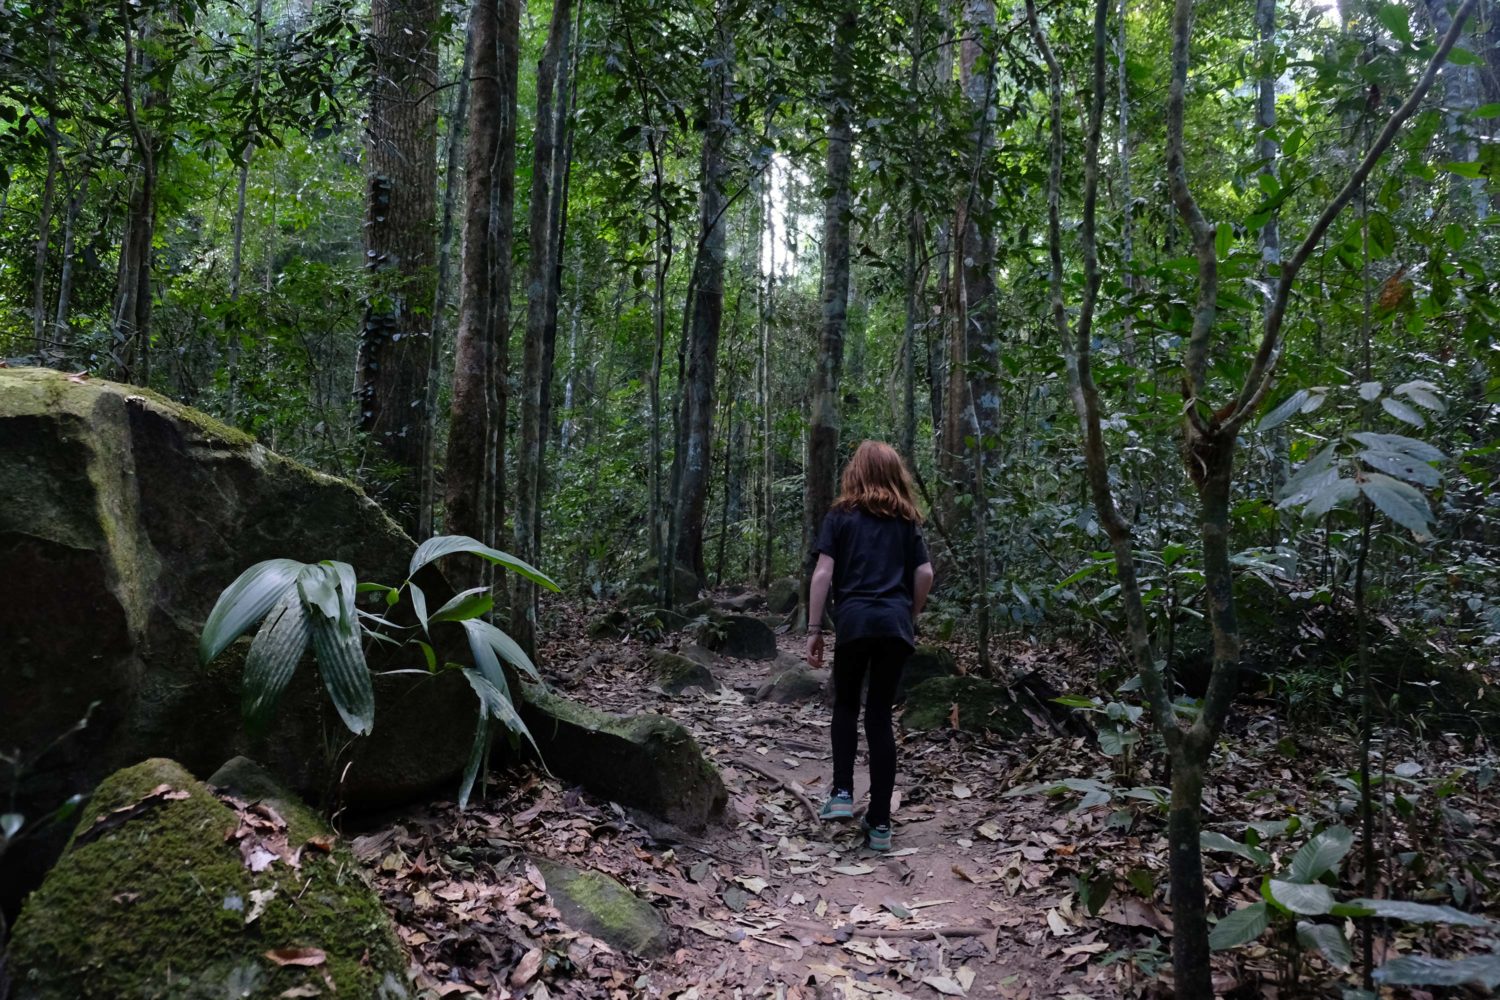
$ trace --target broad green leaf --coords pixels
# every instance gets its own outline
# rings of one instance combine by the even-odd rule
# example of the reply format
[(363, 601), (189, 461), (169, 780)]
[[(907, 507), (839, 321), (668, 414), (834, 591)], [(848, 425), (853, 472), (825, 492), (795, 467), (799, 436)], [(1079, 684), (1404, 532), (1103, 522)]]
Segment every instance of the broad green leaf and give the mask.
[(462, 810), (466, 809), (477, 778), (486, 763), (490, 746), (489, 716), (482, 708), (477, 716), (474, 740), (462, 777), (458, 798), (458, 808)]
[(1305, 389), (1299, 389), (1294, 392), (1261, 419), (1257, 425), (1257, 431), (1266, 431), (1279, 425), (1299, 411), (1310, 395), (1309, 391)]
[(1500, 117), (1500, 103), (1489, 103), (1478, 107), (1469, 113), (1472, 118), (1493, 118)]
[(1301, 847), (1292, 858), (1289, 868), (1290, 881), (1308, 883), (1315, 882), (1329, 872), (1335, 870), (1352, 846), (1353, 834), (1347, 827), (1335, 826), (1322, 831)]
[(494, 607), (494, 600), (485, 587), (478, 587), (456, 595), (442, 606), (431, 618), (432, 622), (457, 621), (481, 617)]
[[(367, 735), (373, 728), (374, 704), (373, 688), (369, 671), (364, 658), (358, 625), (351, 622), (347, 626), (335, 616), (309, 612), (312, 642), (323, 681), (336, 709), (350, 731), (357, 735)], [(305, 587), (305, 581), (299, 581), (299, 589)], [(304, 588), (304, 601), (308, 601)]]
[(1472, 51), (1461, 46), (1455, 46), (1450, 52), (1448, 57), (1449, 61), (1456, 65), (1466, 66), (1479, 65), (1482, 61), (1478, 55)]
[(409, 567), (409, 576), (414, 576), (421, 568), (438, 559), (451, 554), (464, 553), (472, 554), (492, 563), (500, 565), (554, 592), (560, 592), (560, 587), (546, 575), (529, 564), (505, 552), (485, 545), (477, 540), (467, 536), (446, 535), (434, 537), (421, 544), (413, 555)]
[(1443, 460), (1445, 456), (1440, 450), (1426, 442), (1402, 435), (1367, 432), (1355, 432), (1349, 436), (1372, 449), (1394, 451), (1409, 455), (1423, 462), (1434, 462)]
[(1395, 452), (1367, 449), (1358, 453), (1359, 459), (1372, 468), (1420, 486), (1435, 487), (1441, 482), (1440, 474), (1431, 465), (1414, 459), (1407, 455)]
[(1138, 732), (1113, 726), (1105, 726), (1098, 729), (1098, 738), (1101, 751), (1111, 757), (1119, 756), (1125, 753), (1127, 748), (1139, 742), (1140, 736)]
[(1381, 398), (1381, 406), (1389, 414), (1397, 419), (1416, 427), (1421, 428), (1425, 427), (1425, 418), (1419, 413), (1406, 404), (1389, 397)]
[(1369, 215), (1368, 223), (1371, 245), (1374, 252), (1371, 256), (1378, 259), (1389, 255), (1396, 245), (1397, 237), (1395, 229), (1387, 216), (1379, 213), (1373, 213)]
[(1393, 521), (1420, 537), (1429, 536), (1432, 516), (1426, 500), (1414, 487), (1379, 473), (1369, 473), (1361, 484), (1361, 491), (1379, 510)]
[(1326, 391), (1310, 391), (1309, 395), (1298, 411), (1302, 414), (1309, 414), (1314, 412), (1321, 407), (1328, 397)]
[(1391, 960), (1374, 971), (1374, 979), (1385, 985), (1437, 986), (1473, 986), (1486, 990), (1500, 989), (1500, 952), (1484, 955), (1476, 955), (1458, 959), (1440, 959), (1423, 956), (1404, 956)]
[(1246, 824), (1248, 830), (1252, 831), (1262, 839), (1271, 839), (1296, 830), (1300, 825), (1300, 821), (1296, 816), (1285, 820), (1265, 821), (1253, 821)]
[(1338, 478), (1312, 493), (1303, 509), (1304, 516), (1310, 519), (1321, 517), (1333, 509), (1354, 499), (1359, 493), (1358, 485), (1353, 479)]
[(1337, 444), (1330, 443), (1308, 460), (1283, 486), (1279, 495), (1283, 500), (1278, 506), (1302, 506), (1313, 494), (1307, 490), (1310, 485), (1315, 489), (1327, 485), (1337, 478), (1338, 473), (1334, 466)]
[(1062, 695), (1051, 699), (1053, 702), (1067, 707), (1083, 709), (1094, 709), (1098, 707), (1098, 700), (1093, 698), (1079, 695)]
[(1292, 913), (1315, 916), (1329, 914), (1336, 902), (1328, 887), (1319, 883), (1307, 883), (1268, 879), (1263, 886), (1263, 896), (1280, 907)]
[(1200, 845), (1203, 850), (1224, 852), (1234, 854), (1260, 865), (1270, 865), (1271, 858), (1264, 850), (1251, 846), (1214, 831), (1200, 831)]
[(494, 653), (541, 684), (542, 678), (533, 663), (517, 643), (503, 631), (492, 624), (478, 620), (469, 620), (462, 623), (470, 634), (471, 649), (474, 641), (472, 637), (476, 634), (481, 635)]
[(1409, 13), (1405, 7), (1398, 3), (1388, 3), (1380, 6), (1376, 13), (1379, 20), (1394, 36), (1403, 42), (1410, 43), (1414, 40), (1409, 21)]
[(415, 583), (410, 583), (408, 586), (414, 610), (425, 634), (429, 631), (429, 616), (425, 592)]
[(531, 745), (540, 760), (540, 751), (524, 722), (516, 710), (508, 692), (494, 686), (477, 671), (465, 667), (464, 675), (479, 698), (481, 714), (485, 714), (502, 723), (510, 733), (518, 737), (524, 737)]
[(329, 560), (325, 560), (322, 564), (330, 568), (336, 576), (339, 598), (339, 618), (342, 625), (358, 628), (355, 606), (357, 594), (357, 580), (353, 567), (347, 563)]
[(1234, 242), (1234, 233), (1232, 225), (1226, 221), (1218, 224), (1215, 236), (1215, 243), (1216, 255), (1221, 260), (1228, 256)]
[(1209, 935), (1209, 942), (1212, 950), (1223, 950), (1240, 946), (1257, 940), (1269, 925), (1269, 908), (1265, 902), (1257, 902), (1239, 909), (1219, 920)]
[(1440, 413), (1446, 411), (1446, 406), (1436, 394), (1435, 387), (1430, 383), (1423, 381), (1410, 381), (1397, 386), (1394, 391), (1397, 395), (1404, 395), (1414, 403), (1430, 411)]
[(436, 672), (437, 668), (437, 662), (436, 653), (433, 647), (428, 643), (418, 640), (415, 643), (419, 647), (423, 654), (428, 672)]
[(300, 596), (295, 588), (290, 588), (266, 617), (253, 640), (246, 659), (242, 681), (242, 710), (247, 726), (253, 734), (263, 731), (280, 696), (290, 681), (310, 639), (309, 622)]
[(1299, 921), (1296, 930), (1298, 940), (1305, 949), (1318, 951), (1332, 965), (1340, 969), (1348, 969), (1352, 963), (1352, 955), (1350, 947), (1341, 929), (1336, 924)]
[(220, 594), (204, 625), (199, 644), (199, 661), (206, 665), (214, 659), (232, 642), (267, 614), (294, 584), (305, 565), (291, 559), (274, 559), (258, 563), (247, 569)]
[(1358, 393), (1360, 398), (1365, 401), (1372, 401), (1380, 395), (1383, 389), (1382, 383), (1377, 381), (1368, 381), (1360, 384), (1358, 388)]
[(310, 611), (315, 607), (321, 614), (311, 616), (315, 618), (321, 617), (337, 621), (341, 620), (341, 601), (339, 593), (339, 582), (336, 570), (324, 563), (307, 565), (297, 579), (298, 586)]
[(1500, 926), (1478, 915), (1465, 912), (1446, 905), (1417, 903), (1409, 901), (1361, 898), (1345, 904), (1351, 911), (1339, 915), (1360, 916), (1374, 916), (1405, 921), (1411, 923), (1441, 923), (1492, 929)]
[(460, 623), (465, 630), (472, 655), (475, 661), (474, 667), (488, 682), (509, 697), (509, 686), (497, 655), (487, 631), (495, 628), (480, 620), (465, 620)]

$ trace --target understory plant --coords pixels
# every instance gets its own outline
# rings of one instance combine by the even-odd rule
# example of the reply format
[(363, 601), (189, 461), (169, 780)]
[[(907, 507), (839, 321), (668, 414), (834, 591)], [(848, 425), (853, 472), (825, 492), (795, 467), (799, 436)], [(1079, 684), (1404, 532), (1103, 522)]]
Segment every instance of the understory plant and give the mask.
[[(420, 570), (444, 556), (463, 553), (479, 557), (556, 592), (558, 585), (530, 564), (464, 535), (433, 536), (417, 548), (409, 563), (407, 578), (397, 585), (357, 581), (352, 566), (332, 559), (310, 564), (288, 559), (270, 559), (249, 567), (221, 593), (203, 628), (198, 653), (205, 666), (259, 621), (246, 658), (242, 683), (242, 711), (249, 731), (264, 731), (308, 646), (312, 648), (325, 689), (344, 724), (356, 736), (369, 736), (374, 726), (373, 672), (365, 659), (366, 640), (419, 651), (426, 665), (420, 670), (396, 670), (389, 673), (438, 673), (449, 669), (461, 672), (479, 699), (474, 743), (460, 784), (459, 805), (465, 808), (489, 752), (492, 722), (500, 722), (515, 744), (523, 737), (536, 746), (515, 706), (503, 663), (538, 683), (542, 681), (532, 661), (509, 635), (483, 618), (494, 608), (494, 598), (486, 585), (461, 591), (432, 612), (425, 593), (413, 580)], [(463, 629), (473, 663), (462, 664), (440, 659), (434, 633), (439, 629)], [(388, 610), (408, 601), (417, 625), (401, 626), (382, 615), (356, 607), (358, 594), (380, 593)]]

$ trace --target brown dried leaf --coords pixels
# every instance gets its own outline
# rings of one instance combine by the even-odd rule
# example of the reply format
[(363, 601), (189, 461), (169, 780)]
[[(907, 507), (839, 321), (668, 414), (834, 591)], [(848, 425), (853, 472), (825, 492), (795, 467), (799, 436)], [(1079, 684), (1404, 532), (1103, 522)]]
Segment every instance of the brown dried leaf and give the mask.
[(289, 948), (272, 949), (265, 952), (263, 956), (278, 966), (294, 966), (313, 967), (323, 965), (326, 961), (326, 954), (322, 949), (311, 947), (287, 947)]

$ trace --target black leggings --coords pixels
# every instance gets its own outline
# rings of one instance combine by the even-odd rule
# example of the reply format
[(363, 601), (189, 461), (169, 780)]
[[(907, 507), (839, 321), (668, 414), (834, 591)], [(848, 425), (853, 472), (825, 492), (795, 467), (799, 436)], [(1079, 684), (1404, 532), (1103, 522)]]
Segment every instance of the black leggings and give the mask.
[(896, 751), (891, 719), (892, 707), (899, 677), (911, 650), (901, 639), (878, 637), (852, 640), (836, 644), (833, 661), (835, 703), (831, 731), (834, 766), (834, 788), (852, 791), (861, 690), (868, 671), (869, 687), (865, 702), (865, 731), (868, 745), (871, 782), (870, 799), (866, 820), (872, 827), (890, 823), (890, 804), (895, 781)]

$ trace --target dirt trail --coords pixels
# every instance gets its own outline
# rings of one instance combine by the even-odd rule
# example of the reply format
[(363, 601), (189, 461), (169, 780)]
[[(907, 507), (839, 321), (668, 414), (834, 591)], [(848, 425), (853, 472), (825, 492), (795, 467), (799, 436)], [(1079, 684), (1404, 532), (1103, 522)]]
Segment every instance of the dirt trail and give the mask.
[[(1060, 819), (1038, 798), (999, 799), (996, 793), (1038, 764), (1038, 749), (1025, 739), (1005, 745), (953, 732), (903, 737), (900, 749), (894, 851), (883, 856), (864, 849), (858, 825), (820, 823), (808, 811), (827, 795), (829, 710), (820, 702), (798, 705), (757, 704), (747, 695), (799, 655), (795, 640), (781, 635), (778, 661), (717, 660), (713, 669), (723, 691), (668, 696), (653, 687), (643, 669), (649, 647), (627, 641), (571, 641), (542, 650), (551, 683), (568, 695), (610, 712), (658, 712), (688, 727), (721, 771), (730, 796), (726, 822), (697, 838), (533, 774), (508, 796), (462, 815), (445, 806), (386, 831), (382, 842), (365, 841), (365, 853), (424, 968), (425, 996), (781, 997), (802, 998), (1051, 997), (1100, 1000), (1122, 995), (1130, 963), (1102, 965), (1102, 925), (1082, 919), (1069, 881), (1049, 859), (1072, 853), (1079, 818)], [(653, 962), (616, 954), (559, 926), (521, 852), (547, 855), (612, 875), (655, 904), (676, 934), (676, 949)], [(861, 809), (867, 778), (862, 747), (857, 767), (856, 804)], [(686, 646), (691, 639), (679, 635), (662, 644)]]

